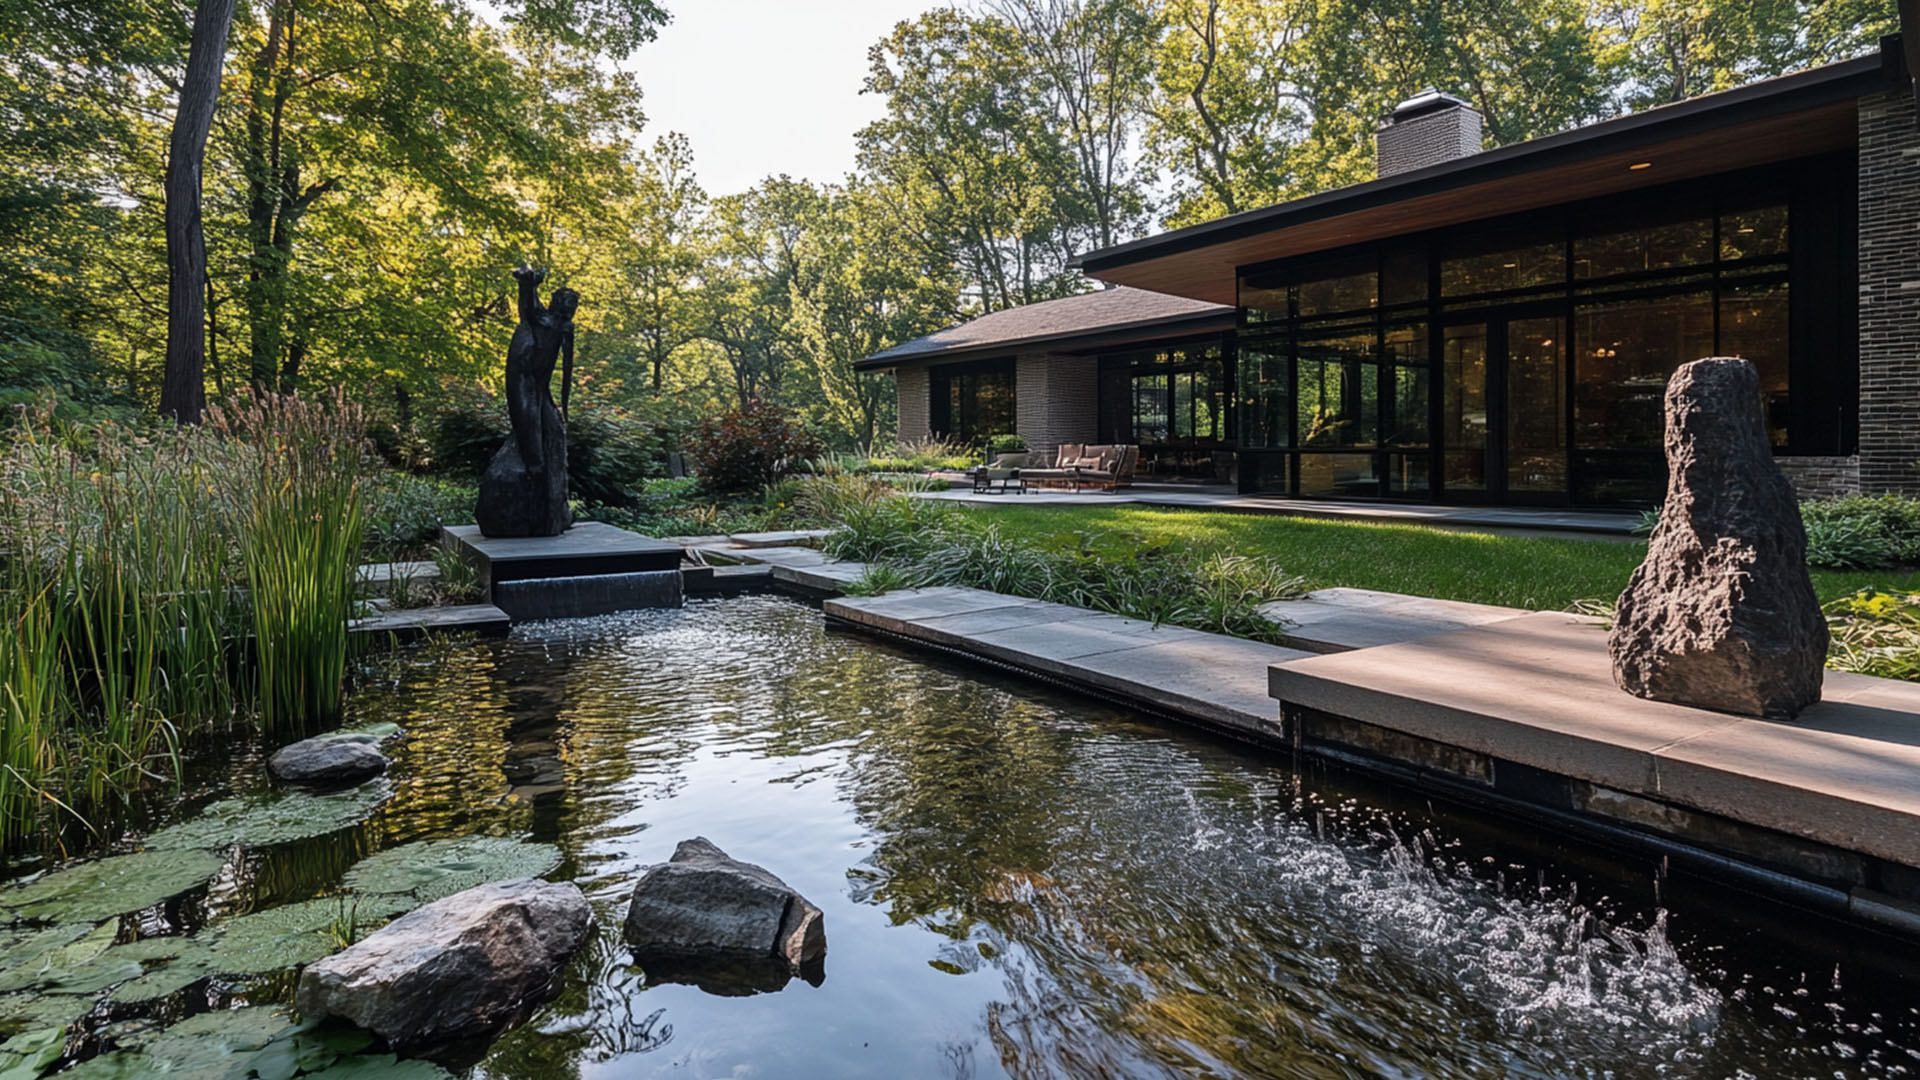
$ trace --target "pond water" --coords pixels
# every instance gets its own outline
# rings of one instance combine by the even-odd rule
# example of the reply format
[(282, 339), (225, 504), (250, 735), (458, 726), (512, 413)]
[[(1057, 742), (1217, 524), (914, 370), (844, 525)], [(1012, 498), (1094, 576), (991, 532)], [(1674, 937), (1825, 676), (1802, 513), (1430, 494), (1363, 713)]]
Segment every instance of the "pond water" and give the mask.
[[(427, 645), (392, 658), (352, 697), (352, 724), (399, 723), (409, 734), (357, 823), (317, 836), (227, 850), (211, 882), (100, 933), (168, 937), (336, 893), (351, 867), (398, 845), (481, 834), (558, 848), (552, 877), (575, 881), (596, 904), (601, 930), (569, 968), (557, 996), (464, 1067), (473, 1078), (648, 1077), (1893, 1077), (1920, 1069), (1920, 991), (1875, 942), (1806, 934), (1753, 917), (1724, 893), (1674, 882), (1336, 776), (1295, 774), (1283, 754), (1231, 744), (1067, 694), (823, 629), (820, 612), (782, 598), (748, 597), (615, 617), (520, 627), (509, 641)], [(621, 946), (618, 929), (636, 873), (694, 834), (774, 871), (825, 910), (825, 982), (740, 998), (648, 981)], [(80, 1054), (113, 1050), (115, 1034), (213, 1009), (286, 1000), (291, 978), (260, 970), (247, 977), (214, 976), (136, 1004), (86, 998)], [(202, 769), (188, 807), (265, 787), (258, 749), (243, 747)]]

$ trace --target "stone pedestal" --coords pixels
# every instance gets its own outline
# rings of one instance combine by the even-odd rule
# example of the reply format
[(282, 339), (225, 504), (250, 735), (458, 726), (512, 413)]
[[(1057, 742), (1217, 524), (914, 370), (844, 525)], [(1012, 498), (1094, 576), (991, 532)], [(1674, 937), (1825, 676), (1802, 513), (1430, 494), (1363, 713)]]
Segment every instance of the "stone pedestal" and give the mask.
[(678, 545), (642, 536), (602, 523), (586, 521), (552, 537), (486, 537), (477, 526), (454, 526), (444, 529), (444, 540), (478, 568), (482, 587), (492, 603), (516, 621), (590, 616), (631, 609), (682, 606), (684, 593), (680, 567), (682, 552)]

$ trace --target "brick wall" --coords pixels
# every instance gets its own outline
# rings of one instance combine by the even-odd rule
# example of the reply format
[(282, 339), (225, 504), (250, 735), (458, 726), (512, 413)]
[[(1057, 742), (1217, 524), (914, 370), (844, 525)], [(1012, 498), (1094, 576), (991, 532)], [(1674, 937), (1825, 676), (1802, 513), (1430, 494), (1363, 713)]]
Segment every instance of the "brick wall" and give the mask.
[(1097, 358), (1035, 353), (1019, 355), (1016, 360), (1016, 431), (1026, 440), (1030, 452), (1051, 455), (1062, 442), (1090, 442), (1097, 439)]
[(1859, 99), (1859, 299), (1860, 354), (1859, 481), (1862, 490), (1920, 492), (1920, 367), (1920, 135), (1912, 93), (1887, 92)]
[(894, 374), (896, 385), (898, 409), (897, 434), (900, 441), (916, 441), (926, 439), (930, 434), (930, 380), (927, 368), (923, 364), (896, 368)]
[(1800, 499), (1831, 498), (1860, 493), (1860, 460), (1859, 456), (1841, 457), (1777, 457), (1773, 459), (1791, 483), (1796, 494)]
[(1482, 149), (1482, 116), (1477, 110), (1465, 107), (1450, 107), (1408, 119), (1385, 123), (1376, 132), (1377, 175), (1383, 178), (1477, 153)]

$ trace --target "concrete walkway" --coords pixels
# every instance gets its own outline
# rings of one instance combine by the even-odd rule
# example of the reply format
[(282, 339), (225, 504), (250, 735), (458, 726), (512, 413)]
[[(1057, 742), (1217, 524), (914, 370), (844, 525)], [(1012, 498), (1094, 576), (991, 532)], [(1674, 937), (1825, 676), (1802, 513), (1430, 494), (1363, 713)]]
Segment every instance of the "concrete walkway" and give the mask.
[(690, 556), (706, 562), (724, 565), (729, 563), (763, 565), (769, 568), (771, 579), (816, 597), (839, 596), (851, 582), (866, 574), (866, 563), (834, 561), (813, 547), (771, 544), (767, 538), (772, 536), (817, 542), (826, 530), (801, 533), (773, 534), (744, 534), (727, 537), (694, 537), (674, 538)]
[(1523, 609), (1426, 598), (1354, 588), (1332, 588), (1315, 591), (1299, 599), (1268, 602), (1258, 608), (1260, 614), (1284, 627), (1288, 645), (1317, 653), (1329, 653), (1380, 646), (1531, 614)]
[(1303, 499), (1276, 496), (1240, 496), (1233, 488), (1196, 485), (1137, 485), (1112, 492), (1033, 490), (1025, 494), (975, 494), (969, 486), (945, 491), (915, 493), (915, 497), (986, 506), (1014, 505), (1023, 506), (1132, 505), (1250, 513), (1388, 524), (1415, 524), (1439, 528), (1525, 534), (1574, 534), (1595, 537), (1628, 538), (1640, 521), (1639, 514), (1532, 507), (1483, 507)]
[(1055, 604), (966, 588), (936, 587), (895, 591), (877, 597), (830, 599), (822, 605), (826, 616), (896, 636), (951, 649), (1067, 681), (1086, 689), (1144, 702), (1187, 719), (1268, 741), (1279, 737), (1276, 710), (1267, 696), (1264, 673), (1269, 665), (1311, 656), (1307, 652)]

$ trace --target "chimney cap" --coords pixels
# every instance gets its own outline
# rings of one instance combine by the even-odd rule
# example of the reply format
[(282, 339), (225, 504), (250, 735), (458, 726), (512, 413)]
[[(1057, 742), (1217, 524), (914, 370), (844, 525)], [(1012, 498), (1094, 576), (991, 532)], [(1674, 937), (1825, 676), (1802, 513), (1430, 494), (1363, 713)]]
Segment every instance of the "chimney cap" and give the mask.
[(1386, 124), (1395, 124), (1433, 113), (1454, 108), (1472, 109), (1470, 103), (1456, 96), (1441, 92), (1433, 87), (1426, 87), (1394, 108), (1386, 119)]

